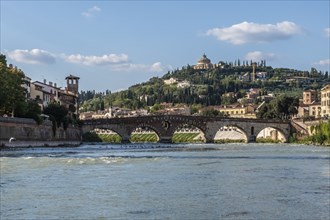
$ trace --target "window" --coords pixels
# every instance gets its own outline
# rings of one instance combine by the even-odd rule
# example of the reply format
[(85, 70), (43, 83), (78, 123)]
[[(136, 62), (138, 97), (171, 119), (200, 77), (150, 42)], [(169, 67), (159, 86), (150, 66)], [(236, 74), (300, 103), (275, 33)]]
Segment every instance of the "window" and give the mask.
[(251, 135), (254, 135), (254, 127), (251, 127)]

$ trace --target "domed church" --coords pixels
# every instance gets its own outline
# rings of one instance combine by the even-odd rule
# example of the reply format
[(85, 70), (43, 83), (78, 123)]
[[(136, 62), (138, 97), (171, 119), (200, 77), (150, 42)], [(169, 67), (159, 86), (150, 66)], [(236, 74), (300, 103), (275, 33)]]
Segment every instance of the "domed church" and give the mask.
[(199, 59), (197, 63), (198, 64), (193, 67), (195, 69), (209, 69), (213, 68), (213, 64), (212, 64), (210, 59), (208, 58), (207, 57), (204, 53), (202, 57), (202, 58)]

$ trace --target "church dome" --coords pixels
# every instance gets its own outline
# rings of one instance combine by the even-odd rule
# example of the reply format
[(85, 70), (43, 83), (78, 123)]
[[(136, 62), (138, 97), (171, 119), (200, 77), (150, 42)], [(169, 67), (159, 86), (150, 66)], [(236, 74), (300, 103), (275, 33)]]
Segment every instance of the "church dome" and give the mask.
[(210, 64), (211, 62), (211, 60), (207, 58), (207, 57), (204, 53), (201, 59), (199, 59), (198, 64)]

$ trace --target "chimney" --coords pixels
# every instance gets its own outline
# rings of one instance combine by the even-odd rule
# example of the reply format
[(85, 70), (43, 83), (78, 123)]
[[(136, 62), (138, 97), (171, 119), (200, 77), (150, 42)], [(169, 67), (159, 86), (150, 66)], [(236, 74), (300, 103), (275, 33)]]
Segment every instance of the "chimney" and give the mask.
[(44, 84), (46, 84), (46, 79), (44, 79)]
[(49, 81), (49, 85), (52, 86), (53, 86), (53, 83)]
[(54, 83), (54, 87), (57, 87), (57, 85), (58, 84)]

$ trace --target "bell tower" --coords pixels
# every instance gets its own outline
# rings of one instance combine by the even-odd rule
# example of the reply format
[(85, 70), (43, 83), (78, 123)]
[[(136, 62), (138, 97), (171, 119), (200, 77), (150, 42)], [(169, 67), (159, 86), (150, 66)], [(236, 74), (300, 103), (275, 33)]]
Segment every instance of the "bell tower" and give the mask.
[(254, 82), (256, 79), (256, 72), (255, 71), (257, 64), (258, 63), (254, 62), (252, 64), (252, 70), (253, 68), (252, 73), (251, 81)]
[(79, 89), (78, 84), (79, 86), (79, 80), (80, 78), (76, 76), (74, 76), (70, 74), (70, 75), (65, 78), (67, 81), (67, 90), (73, 93), (78, 95)]

